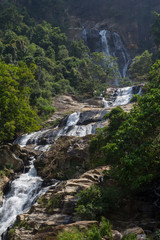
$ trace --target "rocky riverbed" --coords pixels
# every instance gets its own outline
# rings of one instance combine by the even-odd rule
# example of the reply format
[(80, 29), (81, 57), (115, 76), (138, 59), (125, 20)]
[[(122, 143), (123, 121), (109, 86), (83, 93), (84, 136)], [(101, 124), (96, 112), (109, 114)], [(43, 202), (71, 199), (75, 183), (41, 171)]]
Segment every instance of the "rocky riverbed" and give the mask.
[[(99, 224), (95, 221), (79, 221), (80, 219), (74, 215), (77, 199), (77, 194), (80, 190), (87, 189), (91, 186), (96, 184), (105, 187), (116, 184), (111, 178), (102, 182), (100, 181), (105, 171), (109, 170), (109, 166), (98, 167), (90, 170), (90, 158), (88, 148), (93, 135), (92, 130), (94, 125), (98, 126), (103, 123), (103, 126), (109, 123), (103, 120), (103, 115), (111, 109), (103, 110), (99, 105), (99, 99), (92, 99), (90, 103), (78, 103), (76, 99), (74, 104), (72, 97), (66, 96), (62, 96), (62, 102), (61, 104), (60, 96), (56, 106), (60, 109), (56, 116), (51, 121), (62, 118), (61, 114), (63, 111), (63, 118), (59, 123), (59, 128), (51, 127), (39, 132), (24, 136), (18, 140), (23, 146), (22, 148), (17, 144), (9, 144), (0, 148), (0, 155), (3, 160), (2, 164), (7, 167), (9, 163), (12, 169), (7, 176), (4, 175), (0, 182), (1, 190), (1, 194), (8, 184), (10, 180), (15, 179), (27, 164), (31, 157), (36, 157), (35, 164), (38, 174), (44, 181), (43, 185), (46, 186), (50, 185), (50, 189), (42, 196), (38, 200), (36, 204), (32, 206), (28, 212), (17, 216), (16, 224), (12, 230), (8, 231), (7, 239), (13, 240), (40, 239), (57, 239), (57, 233), (63, 230), (67, 230), (74, 226), (78, 226), (78, 228), (83, 229), (87, 228), (93, 224)], [(144, 233), (143, 229), (147, 232), (152, 232), (160, 226), (158, 211), (153, 203), (156, 199), (153, 195), (153, 190), (149, 190), (149, 192), (130, 200), (123, 198), (121, 208), (115, 212), (109, 212), (108, 217), (116, 230), (120, 232), (113, 232), (114, 240), (121, 239), (125, 230), (139, 234)], [(123, 105), (124, 111), (129, 111), (133, 106), (133, 104)], [(68, 110), (72, 112), (76, 111), (74, 115), (65, 116)], [(63, 107), (63, 101), (68, 102), (68, 108)], [(78, 129), (84, 133), (80, 135)], [(54, 179), (60, 180), (56, 184)], [(60, 133), (57, 139), (56, 134), (59, 133), (60, 128)], [(80, 109), (84, 111), (80, 113)]]

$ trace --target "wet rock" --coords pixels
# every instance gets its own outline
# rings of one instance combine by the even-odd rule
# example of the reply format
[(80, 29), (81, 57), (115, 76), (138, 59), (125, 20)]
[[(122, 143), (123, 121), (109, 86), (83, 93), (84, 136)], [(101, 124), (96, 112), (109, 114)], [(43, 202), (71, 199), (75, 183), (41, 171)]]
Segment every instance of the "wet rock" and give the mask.
[(87, 43), (88, 47), (92, 50), (90, 51), (94, 51), (92, 52), (98, 51), (98, 53), (101, 49), (101, 37), (98, 30), (93, 28), (89, 30), (87, 34)]
[(13, 149), (13, 150), (11, 149), (13, 148), (8, 145), (4, 145), (0, 147), (0, 166), (5, 166), (11, 168), (13, 168), (16, 172), (21, 171), (22, 171), (23, 167), (24, 167), (24, 163), (23, 163), (22, 159), (19, 158), (20, 153), (20, 149), (18, 145), (15, 145)]
[(10, 179), (8, 177), (4, 176), (2, 177), (0, 177), (0, 206), (1, 206), (3, 198), (3, 192), (5, 188), (9, 183)]
[(15, 228), (15, 239), (23, 240), (28, 239), (45, 239), (49, 238), (53, 240), (57, 238), (56, 237), (58, 232), (64, 230), (69, 230), (76, 225), (79, 229), (84, 230), (91, 226), (93, 224), (97, 224), (97, 221), (76, 221), (73, 215), (74, 209), (76, 205), (77, 200), (76, 193), (81, 189), (85, 189), (89, 188), (92, 184), (98, 184), (99, 177), (103, 175), (103, 171), (109, 169), (109, 167), (100, 167), (86, 172), (78, 178), (60, 182), (57, 186), (51, 187), (48, 192), (47, 192), (39, 199), (37, 204), (32, 207), (29, 212), (21, 215), (17, 217), (17, 221), (19, 224), (24, 221), (27, 226), (29, 230), (24, 229), (23, 227)]
[(93, 110), (91, 111), (86, 111), (81, 113), (80, 116), (79, 120), (77, 124), (78, 125), (86, 125), (90, 123), (95, 122), (101, 121), (103, 117), (108, 111), (106, 110), (101, 110), (103, 111), (97, 110)]

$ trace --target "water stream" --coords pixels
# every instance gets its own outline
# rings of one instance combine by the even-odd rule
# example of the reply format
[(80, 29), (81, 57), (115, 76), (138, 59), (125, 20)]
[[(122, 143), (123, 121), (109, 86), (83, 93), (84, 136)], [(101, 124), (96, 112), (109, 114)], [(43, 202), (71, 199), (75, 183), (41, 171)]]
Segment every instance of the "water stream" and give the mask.
[[(97, 51), (98, 52), (102, 52), (106, 54), (106, 56), (110, 56), (115, 57), (118, 65), (118, 69), (117, 71), (120, 78), (125, 78), (127, 75), (128, 68), (131, 61), (130, 55), (129, 54), (122, 40), (120, 35), (118, 33), (114, 32), (104, 29), (100, 30), (100, 31), (95, 28), (86, 30), (84, 26), (83, 28), (82, 33), (82, 38), (84, 42), (93, 52)], [(116, 76), (117, 74), (115, 74), (114, 84), (115, 86), (119, 86), (118, 77)], [(112, 67), (113, 63), (111, 63)]]
[[(24, 135), (13, 142), (21, 145), (21, 147), (25, 147), (29, 145), (36, 150), (47, 151), (51, 145), (55, 140), (61, 136), (76, 136), (80, 137), (95, 133), (97, 127), (103, 127), (104, 123), (103, 116), (109, 111), (105, 109), (100, 110), (91, 110), (83, 112), (77, 112), (70, 114), (67, 118), (62, 120), (61, 126), (53, 129), (48, 129)], [(4, 197), (2, 206), (0, 209), (0, 240), (2, 239), (2, 235), (7, 229), (10, 226), (15, 222), (17, 215), (26, 212), (31, 206), (37, 200), (38, 196), (46, 192), (48, 190), (42, 188), (42, 184), (43, 180), (37, 176), (37, 172), (34, 166), (34, 158), (30, 160), (29, 171), (20, 175), (20, 176), (12, 182), (10, 192)], [(112, 106), (127, 104), (130, 100), (133, 95), (133, 91), (134, 87), (130, 87), (126, 88), (121, 88), (115, 90), (116, 92)], [(111, 105), (110, 103), (104, 99), (102, 99), (105, 108)], [(141, 91), (138, 87), (136, 91)]]
[[(41, 188), (42, 184), (42, 180), (41, 178), (37, 176), (37, 174), (36, 170), (34, 166), (34, 159), (35, 161), (34, 157), (31, 161), (30, 159), (29, 171), (26, 173), (21, 174), (19, 178), (16, 179), (12, 182), (10, 192), (4, 197), (2, 206), (0, 209), (0, 237), (7, 229), (7, 228), (15, 222), (17, 215), (21, 214), (23, 212), (27, 211), (30, 207), (35, 201), (38, 197), (39, 195), (43, 193), (43, 191)], [(2, 239), (1, 236), (0, 239)]]
[[(125, 47), (119, 34), (115, 32), (113, 32), (106, 30), (101, 30), (99, 33), (101, 37), (101, 42), (102, 52), (106, 53), (107, 56), (112, 55), (110, 56), (117, 57), (117, 61), (119, 68), (119, 74), (121, 78), (125, 78), (127, 74), (128, 67), (130, 62), (130, 57)], [(118, 86), (118, 83), (115, 84)]]
[(132, 87), (117, 88), (113, 88), (111, 96), (110, 95), (110, 100), (105, 100), (105, 99), (103, 96), (102, 103), (103, 107), (106, 108), (120, 106), (124, 105), (129, 104), (134, 94), (136, 94), (140, 95), (142, 90), (140, 86), (130, 86)]

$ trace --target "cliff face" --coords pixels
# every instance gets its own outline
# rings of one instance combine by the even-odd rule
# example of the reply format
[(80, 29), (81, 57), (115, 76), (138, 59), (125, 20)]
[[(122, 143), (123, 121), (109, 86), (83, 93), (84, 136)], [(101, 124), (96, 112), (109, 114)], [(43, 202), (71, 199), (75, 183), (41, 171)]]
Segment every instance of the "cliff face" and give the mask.
[(151, 33), (152, 15), (152, 11), (160, 11), (160, 4), (159, 0), (110, 0), (98, 0), (100, 1), (92, 0), (80, 0), (82, 1), (74, 0), (67, 0), (67, 6), (71, 17), (69, 33), (69, 37), (80, 37), (81, 31), (81, 27), (83, 26), (87, 28), (94, 28), (99, 30), (104, 29), (115, 31), (120, 34), (125, 44), (128, 48), (131, 54), (134, 55), (141, 52), (146, 49), (151, 49), (153, 46)]
[(160, 12), (160, 0), (80, 0), (54, 0), (50, 1), (42, 0), (9, 0), (15, 3), (22, 6), (26, 6), (32, 16), (36, 18), (39, 21), (46, 20), (53, 24), (54, 26), (61, 25), (63, 30), (67, 33), (69, 39), (75, 39), (80, 38), (82, 34), (83, 26), (87, 29), (94, 29), (98, 30), (107, 29), (119, 33), (132, 56), (138, 53), (140, 53), (146, 49), (150, 49), (153, 47), (153, 43), (151, 34), (152, 14), (153, 11), (157, 11)]

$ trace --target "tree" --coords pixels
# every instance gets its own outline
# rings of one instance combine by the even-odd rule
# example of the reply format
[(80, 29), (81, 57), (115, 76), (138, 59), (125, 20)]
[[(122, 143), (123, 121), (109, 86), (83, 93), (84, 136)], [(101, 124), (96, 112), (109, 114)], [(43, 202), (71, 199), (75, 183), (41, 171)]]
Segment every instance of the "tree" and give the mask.
[(136, 81), (138, 81), (142, 82), (146, 81), (149, 75), (149, 71), (152, 64), (152, 56), (153, 54), (148, 52), (148, 50), (144, 51), (140, 56), (136, 56), (132, 61), (132, 63), (130, 67), (129, 72), (130, 73), (132, 78)]
[(16, 133), (23, 132), (29, 132), (38, 129), (37, 122), (38, 118), (36, 114), (31, 107), (29, 103), (29, 96), (30, 92), (29, 88), (25, 86), (27, 81), (34, 81), (34, 76), (30, 69), (28, 69), (26, 65), (22, 64), (16, 67), (12, 65), (8, 65), (1, 61), (0, 62), (0, 123), (1, 121), (0, 130), (0, 143), (4, 142), (6, 140), (12, 140)]
[(154, 36), (154, 41), (157, 47), (159, 47), (160, 45), (160, 14), (154, 11), (153, 14), (154, 17), (152, 27), (152, 32)]

